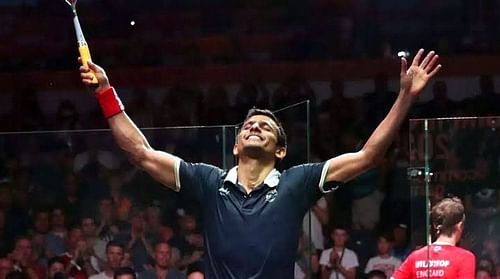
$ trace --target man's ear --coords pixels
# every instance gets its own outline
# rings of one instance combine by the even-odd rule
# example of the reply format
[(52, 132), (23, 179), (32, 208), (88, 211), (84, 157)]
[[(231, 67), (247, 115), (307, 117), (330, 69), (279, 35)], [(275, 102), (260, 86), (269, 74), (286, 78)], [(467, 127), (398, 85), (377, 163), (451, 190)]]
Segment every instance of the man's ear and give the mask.
[(279, 161), (283, 160), (286, 155), (287, 151), (287, 148), (285, 147), (279, 147), (275, 152), (275, 156)]
[(238, 156), (238, 145), (236, 142), (233, 146), (233, 150), (231, 151), (233, 151), (233, 155), (236, 156)]

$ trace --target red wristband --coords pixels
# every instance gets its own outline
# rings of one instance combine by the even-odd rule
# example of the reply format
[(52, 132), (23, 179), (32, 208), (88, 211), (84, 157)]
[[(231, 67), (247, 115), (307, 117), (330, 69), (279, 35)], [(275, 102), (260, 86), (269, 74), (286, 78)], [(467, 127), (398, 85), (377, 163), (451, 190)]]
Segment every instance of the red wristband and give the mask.
[(97, 93), (96, 96), (99, 103), (102, 111), (106, 119), (110, 118), (119, 113), (123, 111), (124, 111), (124, 107), (115, 90), (113, 87), (111, 87), (103, 91)]

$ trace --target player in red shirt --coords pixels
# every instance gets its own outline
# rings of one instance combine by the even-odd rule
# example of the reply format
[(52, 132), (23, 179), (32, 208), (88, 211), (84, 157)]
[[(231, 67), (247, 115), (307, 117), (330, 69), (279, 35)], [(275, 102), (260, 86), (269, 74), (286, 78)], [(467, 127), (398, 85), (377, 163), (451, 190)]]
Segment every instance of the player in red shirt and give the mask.
[(412, 252), (397, 271), (392, 275), (391, 279), (414, 279), (419, 278), (432, 279), (436, 278), (443, 279), (475, 279), (475, 266), (476, 260), (474, 255), (469, 251), (459, 247), (456, 247), (456, 243), (460, 240), (464, 227), (465, 216), (463, 203), (457, 198), (445, 198), (434, 206), (431, 213), (432, 224), (437, 234), (436, 242)]

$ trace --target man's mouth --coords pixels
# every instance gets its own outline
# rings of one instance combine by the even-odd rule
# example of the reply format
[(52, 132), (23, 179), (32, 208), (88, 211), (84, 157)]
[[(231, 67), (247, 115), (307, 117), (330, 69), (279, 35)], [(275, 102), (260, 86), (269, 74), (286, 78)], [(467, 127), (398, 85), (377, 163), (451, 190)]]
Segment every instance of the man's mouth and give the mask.
[(263, 138), (261, 136), (257, 135), (250, 135), (246, 138), (248, 139), (252, 139), (263, 140)]

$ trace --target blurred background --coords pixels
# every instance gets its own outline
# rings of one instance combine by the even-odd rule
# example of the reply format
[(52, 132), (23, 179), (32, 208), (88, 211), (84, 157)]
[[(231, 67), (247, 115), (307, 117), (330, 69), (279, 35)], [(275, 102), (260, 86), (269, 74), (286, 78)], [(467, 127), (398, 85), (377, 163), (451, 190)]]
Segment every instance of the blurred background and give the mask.
[[(296, 278), (321, 278), (322, 250), (341, 244), (357, 253), (356, 278), (365, 278), (372, 269), (382, 269), (388, 277), (412, 249), (425, 243), (429, 231), (425, 221), (427, 204), (451, 195), (463, 198), (470, 220), (462, 245), (474, 251), (478, 260), (478, 271), (492, 277), (500, 275), (500, 184), (499, 95), (500, 77), (500, 1), (490, 0), (393, 1), (389, 0), (251, 0), (155, 0), (78, 0), (77, 9), (95, 63), (104, 67), (135, 123), (143, 129), (155, 148), (172, 152), (191, 162), (203, 161), (227, 168), (235, 163), (229, 152), (238, 125), (252, 106), (280, 111), (290, 139), (290, 153), (282, 168), (299, 163), (319, 161), (360, 148), (395, 100), (399, 86), (400, 56), (412, 57), (420, 47), (439, 53), (444, 69), (426, 88), (384, 160), (380, 166), (319, 201), (304, 221), (304, 236), (297, 255)], [(62, 261), (64, 276), (81, 279), (118, 266), (132, 266), (139, 272), (150, 270), (159, 261), (156, 242), (167, 241), (172, 252), (167, 264), (187, 275), (201, 270), (202, 248), (200, 209), (190, 199), (166, 190), (129, 164), (113, 142), (94, 97), (79, 81), (77, 48), (70, 9), (63, 0), (1, 0), (0, 5), (0, 263), (0, 279), (15, 270), (28, 267), (38, 272), (12, 274), (32, 279), (52, 278), (51, 267)], [(117, 265), (106, 254), (106, 244), (113, 239), (125, 243), (122, 257)], [(351, 236), (338, 243), (334, 242), (334, 228), (345, 230)], [(418, 172), (428, 166), (434, 174), (428, 184)], [(131, 242), (131, 235), (144, 234), (145, 241)], [(442, 117), (461, 117), (454, 120), (433, 120)], [(375, 258), (390, 255), (390, 262)]]

